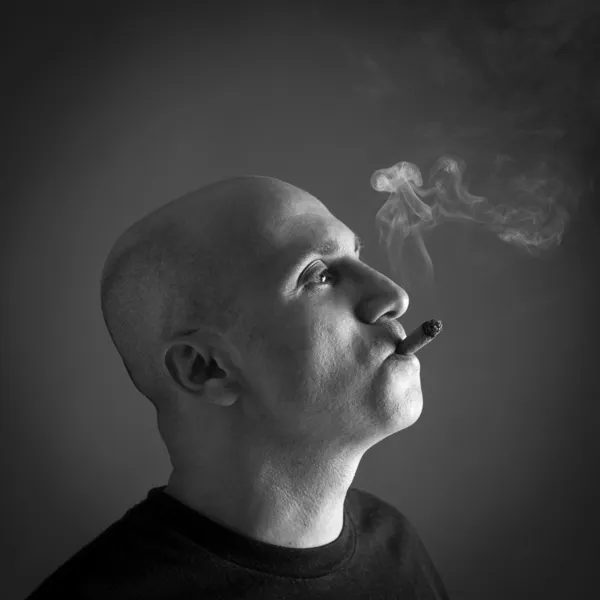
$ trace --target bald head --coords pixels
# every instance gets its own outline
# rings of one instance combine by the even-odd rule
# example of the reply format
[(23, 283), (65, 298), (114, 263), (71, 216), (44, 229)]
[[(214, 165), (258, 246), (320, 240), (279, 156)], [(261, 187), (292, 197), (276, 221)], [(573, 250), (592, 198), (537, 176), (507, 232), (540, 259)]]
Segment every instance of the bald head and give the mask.
[(110, 335), (136, 388), (160, 410), (168, 405), (171, 383), (161, 363), (160, 349), (167, 339), (204, 326), (225, 338), (251, 334), (252, 323), (244, 309), (248, 278), (259, 269), (265, 250), (254, 235), (279, 219), (278, 215), (289, 214), (295, 203), (306, 202), (307, 197), (319, 202), (294, 186), (273, 178), (254, 176), (244, 176), (215, 183), (162, 206), (131, 226), (118, 238), (105, 262), (101, 284), (101, 303), (103, 316)]

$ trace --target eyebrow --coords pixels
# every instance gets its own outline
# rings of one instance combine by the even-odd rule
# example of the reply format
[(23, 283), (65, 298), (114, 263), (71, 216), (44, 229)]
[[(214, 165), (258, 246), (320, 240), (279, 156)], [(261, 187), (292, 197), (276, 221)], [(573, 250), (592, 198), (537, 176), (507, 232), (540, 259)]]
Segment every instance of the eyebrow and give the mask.
[[(329, 256), (340, 253), (342, 252), (342, 248), (336, 239), (328, 239), (303, 252), (300, 256), (298, 256), (294, 262), (294, 267), (306, 261), (309, 257), (317, 255)], [(352, 232), (354, 239), (354, 244), (355, 252), (359, 253), (364, 246), (363, 240), (354, 232)]]

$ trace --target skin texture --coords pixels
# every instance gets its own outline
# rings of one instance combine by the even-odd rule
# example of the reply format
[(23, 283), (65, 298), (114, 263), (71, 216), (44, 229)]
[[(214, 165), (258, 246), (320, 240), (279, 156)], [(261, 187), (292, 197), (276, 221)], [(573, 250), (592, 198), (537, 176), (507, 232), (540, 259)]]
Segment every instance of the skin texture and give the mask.
[[(281, 547), (310, 548), (332, 543), (342, 532), (344, 501), (363, 454), (376, 443), (416, 422), (422, 411), (422, 397), (418, 359), (400, 361), (391, 357), (402, 326), (394, 322), (409, 308), (407, 292), (364, 262), (355, 254), (354, 233), (309, 193), (274, 178), (247, 176), (221, 182), (170, 204), (151, 218), (180, 222), (189, 249), (209, 235), (224, 275), (208, 283), (237, 286), (241, 325), (227, 333), (203, 325), (192, 334), (167, 336), (155, 347), (154, 360), (172, 399), (158, 410), (158, 427), (169, 452), (173, 469), (165, 492), (216, 522), (249, 537)], [(313, 255), (298, 263), (303, 252), (328, 238), (338, 241), (341, 251), (329, 256)], [(197, 323), (179, 324), (193, 329)]]

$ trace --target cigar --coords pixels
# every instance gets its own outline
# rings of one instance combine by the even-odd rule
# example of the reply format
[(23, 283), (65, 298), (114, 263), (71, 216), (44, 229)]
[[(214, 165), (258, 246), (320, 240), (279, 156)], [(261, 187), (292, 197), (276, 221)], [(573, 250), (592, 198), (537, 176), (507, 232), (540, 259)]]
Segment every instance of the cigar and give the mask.
[(430, 320), (423, 323), (418, 327), (403, 340), (398, 343), (395, 352), (399, 354), (408, 355), (414, 354), (432, 341), (442, 330), (443, 326), (441, 320)]

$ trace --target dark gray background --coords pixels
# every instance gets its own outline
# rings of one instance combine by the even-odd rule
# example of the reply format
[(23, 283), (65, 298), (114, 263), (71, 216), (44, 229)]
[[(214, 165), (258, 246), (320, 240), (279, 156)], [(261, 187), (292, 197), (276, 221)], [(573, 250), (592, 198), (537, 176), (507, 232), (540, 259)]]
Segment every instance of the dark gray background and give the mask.
[(385, 198), (369, 187), (372, 171), (406, 159), (426, 172), (440, 155), (450, 152), (465, 159), (475, 194), (498, 153), (512, 156), (517, 173), (548, 158), (567, 191), (561, 200), (571, 216), (560, 248), (545, 257), (533, 257), (469, 223), (444, 223), (425, 236), (436, 274), (434, 294), (414, 293), (403, 323), (407, 331), (431, 316), (444, 319), (445, 332), (421, 354), (425, 410), (416, 425), (386, 440), (366, 454), (354, 483), (394, 504), (416, 524), (453, 598), (469, 600), (564, 599), (589, 594), (598, 556), (596, 548), (598, 384), (598, 186), (600, 78), (596, 65), (600, 44), (599, 14), (592, 2), (371, 4), (367, 7), (324, 9), (313, 3), (275, 8), (265, 4), (197, 3), (85, 8), (28, 5), (4, 14), (2, 96), (3, 146), (1, 362), (2, 598), (23, 598), (45, 577), (143, 497), (150, 487), (165, 484), (171, 468), (149, 403), (133, 389), (104, 327), (99, 307), (99, 279), (104, 258), (119, 233), (149, 210), (211, 181), (243, 172), (277, 176), (313, 193), (366, 241), (365, 260), (388, 275), (389, 265), (373, 220)]

